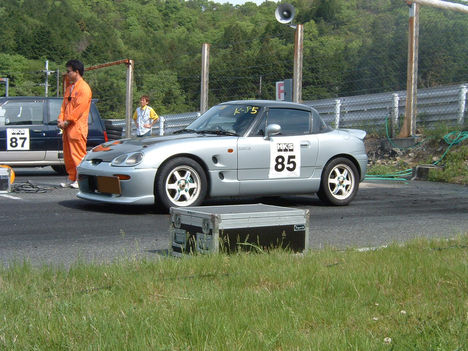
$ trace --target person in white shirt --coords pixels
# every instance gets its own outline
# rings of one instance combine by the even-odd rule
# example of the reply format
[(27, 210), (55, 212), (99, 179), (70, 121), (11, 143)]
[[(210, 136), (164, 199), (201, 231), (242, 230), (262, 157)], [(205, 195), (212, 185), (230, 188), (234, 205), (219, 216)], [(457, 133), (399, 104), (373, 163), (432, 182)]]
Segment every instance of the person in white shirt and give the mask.
[(154, 124), (158, 121), (159, 117), (156, 113), (153, 108), (148, 105), (150, 101), (149, 96), (143, 95), (140, 99), (140, 104), (141, 106), (136, 109), (133, 115), (133, 119), (135, 123), (137, 130), (137, 137), (142, 137), (151, 135), (151, 131)]

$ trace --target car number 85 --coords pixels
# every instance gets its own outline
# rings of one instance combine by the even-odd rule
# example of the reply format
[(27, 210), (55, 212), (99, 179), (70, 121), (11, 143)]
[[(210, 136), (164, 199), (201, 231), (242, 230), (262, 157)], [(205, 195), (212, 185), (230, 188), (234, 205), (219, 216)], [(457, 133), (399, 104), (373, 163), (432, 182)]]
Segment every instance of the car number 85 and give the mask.
[(300, 175), (301, 157), (300, 150), (300, 146), (298, 142), (294, 140), (287, 140), (280, 142), (270, 142), (270, 163), (269, 178), (278, 178), (299, 177)]

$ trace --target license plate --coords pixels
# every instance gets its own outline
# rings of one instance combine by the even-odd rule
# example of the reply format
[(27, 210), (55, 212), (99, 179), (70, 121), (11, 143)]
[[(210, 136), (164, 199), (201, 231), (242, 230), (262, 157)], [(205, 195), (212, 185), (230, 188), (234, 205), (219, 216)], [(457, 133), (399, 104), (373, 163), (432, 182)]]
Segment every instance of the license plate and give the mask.
[(119, 178), (117, 177), (97, 176), (97, 189), (100, 193), (117, 194), (121, 194), (121, 190)]

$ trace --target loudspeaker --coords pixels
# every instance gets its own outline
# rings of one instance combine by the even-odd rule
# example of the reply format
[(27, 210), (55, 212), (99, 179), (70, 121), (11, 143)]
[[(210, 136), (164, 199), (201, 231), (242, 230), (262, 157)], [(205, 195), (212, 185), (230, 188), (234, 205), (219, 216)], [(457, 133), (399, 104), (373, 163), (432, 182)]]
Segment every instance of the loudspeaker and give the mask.
[(295, 16), (295, 7), (289, 4), (285, 3), (284, 4), (280, 4), (275, 11), (275, 16), (278, 22), (285, 24), (291, 23)]

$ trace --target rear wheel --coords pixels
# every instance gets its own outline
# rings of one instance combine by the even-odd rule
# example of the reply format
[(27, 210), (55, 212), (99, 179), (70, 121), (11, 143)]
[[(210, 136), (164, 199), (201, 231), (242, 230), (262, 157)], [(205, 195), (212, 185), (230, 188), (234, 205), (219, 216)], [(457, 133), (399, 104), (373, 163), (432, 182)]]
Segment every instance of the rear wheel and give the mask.
[(325, 167), (322, 174), (320, 190), (317, 194), (322, 201), (329, 204), (340, 206), (347, 205), (352, 201), (356, 194), (359, 186), (359, 176), (356, 167), (353, 162), (346, 158), (337, 158), (330, 161)]
[(206, 175), (202, 167), (195, 161), (189, 158), (181, 157), (169, 161), (162, 166), (161, 170), (156, 179), (155, 189), (157, 205), (160, 205), (167, 209), (171, 207), (179, 207), (196, 206), (201, 204), (205, 198), (207, 193), (207, 182)]

